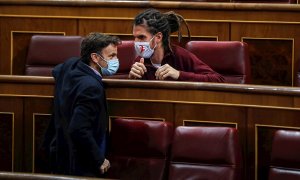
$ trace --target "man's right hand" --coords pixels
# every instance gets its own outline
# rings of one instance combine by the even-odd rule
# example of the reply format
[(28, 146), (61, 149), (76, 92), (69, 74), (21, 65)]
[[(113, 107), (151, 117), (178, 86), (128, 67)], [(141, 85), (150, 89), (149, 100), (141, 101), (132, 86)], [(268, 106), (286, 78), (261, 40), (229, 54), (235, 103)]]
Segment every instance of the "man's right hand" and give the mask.
[(108, 170), (110, 167), (110, 162), (106, 159), (104, 159), (104, 161), (100, 168), (100, 173), (103, 174), (108, 171)]
[(147, 72), (147, 70), (144, 64), (144, 58), (142, 58), (141, 57), (140, 62), (136, 62), (133, 64), (129, 73), (129, 78), (132, 79), (137, 79), (137, 78), (141, 79), (145, 72)]

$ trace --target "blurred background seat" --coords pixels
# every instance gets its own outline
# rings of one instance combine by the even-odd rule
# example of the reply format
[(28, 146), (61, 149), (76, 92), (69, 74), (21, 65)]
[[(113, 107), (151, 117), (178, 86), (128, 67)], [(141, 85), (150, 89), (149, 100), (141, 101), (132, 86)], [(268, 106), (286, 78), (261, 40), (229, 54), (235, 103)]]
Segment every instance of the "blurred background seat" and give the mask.
[(300, 131), (283, 130), (279, 130), (275, 133), (272, 146), (271, 159), (269, 173), (269, 180), (295, 180), (300, 179)]
[(185, 48), (197, 56), (201, 60), (208, 65), (215, 71), (224, 76), (226, 84), (227, 83), (249, 84), (251, 81), (250, 65), (248, 49), (248, 45), (244, 42), (232, 41), (191, 41), (187, 43)]
[(34, 35), (31, 39), (27, 56), (25, 71), (25, 75), (38, 76), (52, 76), (52, 70), (56, 65), (61, 63), (72, 57), (80, 57), (80, 46), (83, 39), (81, 36), (69, 36), (47, 35)]
[(169, 174), (169, 179), (172, 180), (195, 179), (216, 180), (216, 179), (229, 180), (237, 180), (242, 179), (242, 159), (241, 150), (239, 146), (237, 130), (235, 128), (219, 127), (194, 127), (178, 126), (175, 130), (171, 153), (171, 160)]
[(168, 151), (171, 143), (173, 131), (173, 125), (168, 122), (144, 120), (128, 119), (123, 119), (120, 118), (111, 120), (110, 145), (110, 153), (108, 157), (111, 163), (111, 167), (108, 172), (108, 177), (110, 178), (123, 179), (121, 180), (128, 179), (159, 180), (164, 178), (166, 174)]

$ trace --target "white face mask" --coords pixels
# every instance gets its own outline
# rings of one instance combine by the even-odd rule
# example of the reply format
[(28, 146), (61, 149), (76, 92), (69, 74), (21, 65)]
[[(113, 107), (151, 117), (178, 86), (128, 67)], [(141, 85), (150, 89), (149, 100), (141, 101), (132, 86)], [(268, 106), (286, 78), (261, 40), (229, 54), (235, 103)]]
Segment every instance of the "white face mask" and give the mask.
[(119, 62), (118, 58), (110, 59), (111, 60), (106, 60), (100, 55), (99, 55), (103, 61), (104, 60), (107, 64), (107, 67), (106, 68), (101, 66), (100, 64), (96, 62), (99, 67), (100, 67), (101, 71), (104, 76), (109, 76), (114, 75), (117, 71), (119, 67)]
[(151, 49), (150, 44), (151, 40), (152, 41), (154, 37), (154, 35), (149, 42), (134, 42), (135, 50), (139, 56), (143, 57), (144, 58), (150, 58), (152, 56), (157, 45), (157, 43), (153, 49)]

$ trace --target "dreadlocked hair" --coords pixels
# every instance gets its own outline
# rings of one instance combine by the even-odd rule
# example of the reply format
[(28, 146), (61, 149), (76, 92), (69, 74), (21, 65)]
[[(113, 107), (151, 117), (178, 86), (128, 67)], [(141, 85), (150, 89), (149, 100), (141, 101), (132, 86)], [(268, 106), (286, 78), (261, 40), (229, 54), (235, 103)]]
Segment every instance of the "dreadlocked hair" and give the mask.
[(177, 31), (178, 33), (178, 42), (181, 42), (182, 36), (182, 31), (181, 33), (182, 26), (182, 22), (183, 22), (187, 30), (188, 36), (190, 39), (190, 30), (187, 23), (184, 18), (180, 15), (175, 13), (176, 12), (170, 11), (165, 13), (164, 12), (165, 17), (166, 15), (169, 23), (170, 29), (170, 33), (173, 33)]
[(154, 35), (160, 31), (163, 35), (163, 46), (165, 50), (169, 50), (172, 51), (170, 41), (170, 34), (176, 32), (178, 32), (178, 42), (180, 42), (182, 38), (181, 28), (182, 22), (185, 24), (188, 34), (189, 39), (190, 37), (190, 31), (187, 23), (184, 18), (180, 15), (175, 13), (176, 12), (170, 11), (165, 13), (161, 13), (161, 12), (155, 9), (147, 9), (136, 16), (134, 20), (134, 24), (135, 26), (139, 25), (143, 26), (153, 35)]

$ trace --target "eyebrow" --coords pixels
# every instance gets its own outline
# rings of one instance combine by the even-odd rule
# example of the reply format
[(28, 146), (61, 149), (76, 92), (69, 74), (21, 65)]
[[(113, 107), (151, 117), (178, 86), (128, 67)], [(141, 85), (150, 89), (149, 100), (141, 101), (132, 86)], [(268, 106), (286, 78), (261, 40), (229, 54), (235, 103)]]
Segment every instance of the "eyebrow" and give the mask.
[(142, 39), (143, 39), (147, 36), (143, 35), (139, 35), (135, 38)]
[(110, 54), (108, 55), (110, 56), (116, 56), (118, 54), (114, 52)]

